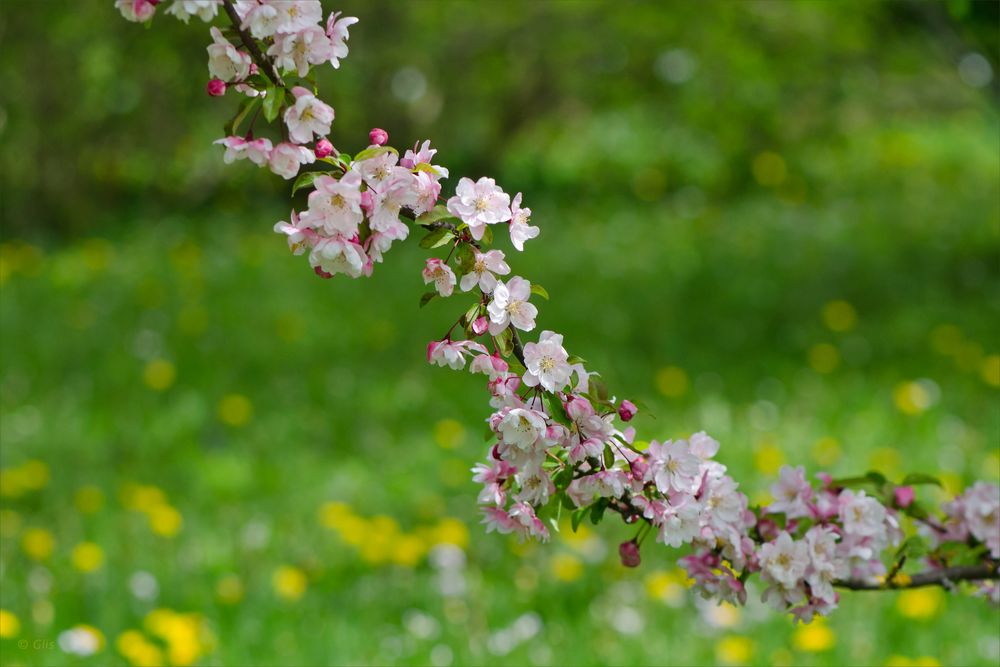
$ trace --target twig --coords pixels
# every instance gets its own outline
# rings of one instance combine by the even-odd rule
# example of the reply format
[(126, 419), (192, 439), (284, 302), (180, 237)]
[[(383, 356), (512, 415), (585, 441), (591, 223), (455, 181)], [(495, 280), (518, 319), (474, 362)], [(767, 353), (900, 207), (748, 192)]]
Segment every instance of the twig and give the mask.
[(223, 6), (226, 13), (230, 19), (242, 42), (249, 52), (253, 60), (269, 79), (276, 85), (282, 88), (286, 87), (284, 82), (280, 75), (275, 68), (273, 62), (264, 56), (253, 39), (242, 27), (240, 18), (233, 4), (232, 0), (223, 0)]
[(834, 582), (834, 586), (850, 590), (867, 591), (894, 589), (906, 589), (938, 585), (947, 586), (949, 582), (993, 580), (998, 578), (998, 563), (993, 562), (969, 566), (957, 566), (932, 570), (905, 577), (900, 581), (896, 578), (887, 580), (883, 583), (854, 580), (844, 580)]

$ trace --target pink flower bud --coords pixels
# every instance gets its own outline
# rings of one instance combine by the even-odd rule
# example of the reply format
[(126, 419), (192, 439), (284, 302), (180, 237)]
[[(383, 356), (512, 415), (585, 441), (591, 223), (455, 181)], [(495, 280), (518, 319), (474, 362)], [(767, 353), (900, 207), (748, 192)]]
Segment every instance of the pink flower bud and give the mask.
[(331, 155), (334, 151), (334, 145), (326, 138), (322, 138), (316, 143), (314, 151), (316, 157), (321, 159)]
[(766, 541), (770, 541), (776, 539), (780, 532), (777, 524), (773, 521), (769, 519), (760, 519), (757, 524), (757, 529), (762, 538)]
[(373, 196), (370, 190), (367, 190), (361, 193), (361, 205), (367, 215), (370, 216), (372, 215), (374, 207), (374, 203)]
[(381, 146), (385, 145), (388, 141), (388, 134), (385, 130), (378, 128), (373, 128), (369, 134), (369, 139), (371, 144)]
[(894, 496), (897, 506), (901, 508), (907, 508), (914, 502), (915, 494), (913, 487), (909, 486), (901, 486), (894, 489)]
[(621, 401), (618, 411), (619, 417), (625, 422), (630, 421), (638, 411), (638, 408), (629, 400), (626, 399)]
[(501, 460), (501, 457), (499, 449), (499, 443), (493, 446), (490, 453), (492, 458), (495, 460)]
[(326, 279), (332, 278), (333, 274), (324, 271), (320, 266), (314, 267), (314, 272), (320, 277)]
[(224, 96), (227, 87), (225, 82), (217, 78), (211, 78), (207, 85), (207, 93), (211, 96)]
[(259, 72), (259, 68), (256, 63), (251, 62), (249, 69), (249, 75), (251, 76), (255, 75)]
[(155, 6), (159, 4), (162, 0), (146, 0), (147, 3), (155, 7)]
[(639, 548), (638, 544), (633, 540), (621, 543), (619, 550), (620, 559), (623, 566), (633, 568), (639, 566), (641, 560)]
[(489, 322), (485, 316), (481, 316), (472, 322), (472, 328), (473, 332), (477, 335), (483, 335), (487, 331)]

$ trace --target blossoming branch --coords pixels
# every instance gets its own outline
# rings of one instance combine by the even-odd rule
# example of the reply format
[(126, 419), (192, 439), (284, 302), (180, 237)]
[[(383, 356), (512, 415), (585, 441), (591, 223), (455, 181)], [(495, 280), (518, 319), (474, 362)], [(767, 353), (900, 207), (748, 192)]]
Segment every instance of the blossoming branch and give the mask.
[[(877, 590), (970, 582), (971, 590), (1000, 603), (1000, 486), (979, 482), (934, 513), (915, 500), (914, 486), (939, 483), (929, 475), (913, 474), (895, 484), (876, 471), (857, 478), (835, 479), (821, 472), (811, 483), (802, 467), (784, 467), (770, 490), (775, 502), (755, 508), (716, 457), (721, 445), (703, 431), (683, 440), (638, 444), (629, 422), (639, 411), (633, 402), (616, 398), (581, 358), (568, 354), (562, 334), (547, 330), (523, 344), (521, 338), (537, 329), (537, 298), (549, 299), (545, 289), (513, 271), (505, 252), (494, 247), (494, 233), (506, 232), (516, 252), (540, 234), (520, 193), (512, 197), (490, 177), (460, 178), (451, 197), (441, 195), (449, 170), (434, 163), (437, 151), (425, 140), (402, 152), (388, 145), (388, 133), (372, 129), (365, 148), (353, 156), (337, 149), (327, 138), (336, 113), (307, 77), (312, 67), (328, 63), (336, 69), (348, 54), (349, 29), (358, 19), (333, 13), (324, 20), (319, 0), (174, 0), (164, 11), (187, 23), (193, 15), (209, 23), (222, 14), (230, 26), (209, 28), (207, 93), (218, 98), (233, 93), (242, 100), (220, 143), (226, 164), (245, 159), (293, 182), (291, 192), (308, 189), (307, 206), (273, 227), (321, 278), (369, 276), (391, 247), (421, 229), (420, 246), (432, 251), (420, 274), (431, 288), (420, 301), (452, 297), (463, 301), (450, 328), (427, 347), (427, 362), (484, 376), (491, 412), (487, 420), (492, 439), (485, 461), (473, 468), (485, 529), (545, 541), (566, 512), (574, 530), (585, 519), (597, 524), (611, 512), (637, 530), (619, 549), (622, 564), (631, 568), (640, 564), (640, 546), (652, 535), (657, 543), (688, 550), (679, 561), (704, 597), (745, 604), (749, 577), (759, 575), (765, 601), (805, 622), (838, 606), (838, 589)], [(130, 21), (151, 22), (161, 0), (116, 0), (116, 7)], [(904, 516), (917, 528), (904, 540)], [(909, 575), (905, 566), (919, 562), (923, 570)]]

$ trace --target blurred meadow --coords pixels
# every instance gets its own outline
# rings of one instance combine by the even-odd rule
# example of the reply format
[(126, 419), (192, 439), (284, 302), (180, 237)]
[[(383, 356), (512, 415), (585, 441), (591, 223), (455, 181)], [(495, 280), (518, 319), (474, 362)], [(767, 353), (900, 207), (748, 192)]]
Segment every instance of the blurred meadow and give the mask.
[[(847, 593), (829, 621), (796, 627), (752, 598), (745, 610), (704, 604), (687, 590), (669, 549), (647, 542), (638, 570), (621, 568), (615, 546), (630, 533), (612, 522), (557, 534), (549, 545), (527, 545), (480, 530), (469, 468), (485, 454), (482, 420), (490, 413), (479, 379), (426, 365), (425, 344), (443, 333), (459, 305), (437, 301), (420, 311), (422, 252), (413, 242), (394, 248), (370, 280), (318, 280), (270, 229), (291, 207), (287, 183), (244, 162), (225, 168), (216, 140), (236, 101), (205, 96), (207, 26), (158, 14), (149, 30), (123, 21), (109, 2), (1, 0), (0, 5), (0, 211), (0, 664), (15, 665), (984, 665), (1000, 665), (1000, 613), (981, 600), (928, 588), (899, 593)], [(997, 2), (415, 3), (346, 1), (335, 7), (360, 18), (340, 70), (318, 69), (321, 88), (338, 112), (331, 139), (349, 153), (361, 149), (372, 126), (384, 127), (398, 146), (431, 137), (453, 177), (491, 175), (510, 193), (521, 191), (543, 233), (510, 263), (553, 295), (540, 305), (539, 327), (564, 331), (569, 352), (585, 357), (617, 393), (648, 404), (635, 423), (643, 439), (680, 437), (705, 428), (723, 443), (719, 457), (758, 503), (783, 462), (844, 476), (876, 467), (894, 477), (917, 471), (939, 474), (947, 489), (920, 488), (925, 499), (944, 499), (975, 479), (1000, 480), (1000, 149)]]

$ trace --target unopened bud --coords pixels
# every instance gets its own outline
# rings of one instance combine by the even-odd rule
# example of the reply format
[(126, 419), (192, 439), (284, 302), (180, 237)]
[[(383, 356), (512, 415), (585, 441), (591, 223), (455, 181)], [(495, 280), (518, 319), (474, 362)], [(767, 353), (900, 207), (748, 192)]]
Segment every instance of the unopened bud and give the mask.
[(621, 401), (618, 411), (619, 417), (625, 422), (629, 421), (637, 414), (638, 410), (635, 404), (626, 399)]
[(319, 266), (314, 267), (314, 272), (320, 277), (326, 279), (332, 278), (333, 274), (326, 272)]
[(894, 489), (894, 496), (897, 506), (901, 508), (907, 508), (912, 504), (915, 498), (915, 493), (912, 486), (901, 486)]
[(211, 78), (207, 85), (207, 93), (211, 96), (224, 96), (227, 87), (225, 82), (217, 78)]
[(634, 540), (621, 543), (619, 550), (620, 559), (623, 566), (633, 568), (639, 566), (641, 560), (639, 546)]
[(334, 151), (334, 145), (326, 138), (322, 138), (316, 143), (314, 151), (317, 158), (321, 159), (331, 155)]
[(366, 190), (361, 193), (361, 205), (367, 215), (371, 216), (373, 214), (374, 206), (374, 200), (370, 190)]
[(483, 335), (487, 331), (489, 323), (488, 319), (484, 316), (481, 316), (474, 320), (472, 324), (472, 328), (473, 332), (477, 335)]
[(388, 142), (389, 135), (385, 130), (378, 128), (373, 128), (369, 134), (369, 140), (372, 145), (383, 146)]

